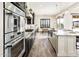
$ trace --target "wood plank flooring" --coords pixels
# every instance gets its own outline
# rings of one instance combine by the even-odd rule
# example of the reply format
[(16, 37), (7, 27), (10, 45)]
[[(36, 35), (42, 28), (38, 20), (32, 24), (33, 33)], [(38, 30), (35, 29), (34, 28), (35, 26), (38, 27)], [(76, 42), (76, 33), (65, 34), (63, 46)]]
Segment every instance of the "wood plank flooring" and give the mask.
[(31, 50), (28, 56), (29, 57), (56, 57), (56, 56), (55, 52), (50, 43), (48, 39), (48, 37), (49, 37), (47, 33), (37, 33), (36, 36), (36, 38)]

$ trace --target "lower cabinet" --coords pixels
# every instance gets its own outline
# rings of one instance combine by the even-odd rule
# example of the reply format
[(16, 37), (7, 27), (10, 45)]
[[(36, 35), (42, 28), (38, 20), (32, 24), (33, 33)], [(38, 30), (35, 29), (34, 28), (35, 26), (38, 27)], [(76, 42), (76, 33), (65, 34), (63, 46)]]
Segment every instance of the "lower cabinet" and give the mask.
[(32, 47), (34, 40), (32, 39), (25, 39), (25, 52), (24, 57), (27, 57)]
[(33, 43), (34, 40), (33, 39), (29, 39), (29, 50), (31, 50)]
[(29, 51), (29, 40), (27, 39), (25, 39), (25, 49), (24, 58), (26, 56), (27, 58)]
[(53, 33), (53, 36), (50, 40), (51, 43), (56, 52), (57, 56), (76, 56), (76, 36), (74, 36), (68, 35), (70, 36), (66, 35), (54, 35)]
[(55, 50), (56, 53), (58, 53), (58, 37), (55, 35), (53, 35), (51, 39), (49, 39), (52, 45)]
[[(37, 30), (36, 28), (33, 32), (25, 32), (25, 39), (26, 37), (25, 42), (25, 50), (24, 57), (27, 57), (28, 56), (31, 49), (34, 42)], [(30, 36), (27, 36), (28, 35)], [(27, 37), (28, 37), (28, 38), (27, 39)]]

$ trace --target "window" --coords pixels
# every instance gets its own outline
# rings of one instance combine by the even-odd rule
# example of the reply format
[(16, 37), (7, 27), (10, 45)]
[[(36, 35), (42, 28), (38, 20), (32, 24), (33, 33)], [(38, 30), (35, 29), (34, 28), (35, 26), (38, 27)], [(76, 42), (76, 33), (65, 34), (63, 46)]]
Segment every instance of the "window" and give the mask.
[(40, 27), (43, 28), (50, 28), (50, 19), (40, 19)]
[(63, 24), (64, 21), (63, 18), (59, 18), (61, 19), (57, 19), (57, 23), (59, 24), (59, 23)]
[(59, 29), (63, 29), (64, 27), (63, 22), (64, 22), (63, 18), (61, 18), (57, 19), (58, 30)]

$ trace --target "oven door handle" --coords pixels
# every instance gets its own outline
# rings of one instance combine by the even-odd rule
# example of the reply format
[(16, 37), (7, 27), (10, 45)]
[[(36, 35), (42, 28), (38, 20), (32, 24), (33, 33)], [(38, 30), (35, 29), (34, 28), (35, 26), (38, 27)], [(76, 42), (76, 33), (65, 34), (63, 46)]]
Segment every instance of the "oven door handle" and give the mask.
[(5, 47), (8, 48), (12, 47), (12, 45), (10, 44)]

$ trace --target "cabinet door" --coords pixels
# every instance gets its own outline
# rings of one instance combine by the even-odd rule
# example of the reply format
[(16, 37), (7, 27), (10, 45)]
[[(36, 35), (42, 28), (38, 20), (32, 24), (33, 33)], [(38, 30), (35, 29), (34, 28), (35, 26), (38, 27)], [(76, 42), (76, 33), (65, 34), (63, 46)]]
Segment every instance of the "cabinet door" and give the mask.
[(27, 39), (25, 39), (25, 55), (23, 56), (28, 56), (29, 50), (29, 40)]
[(53, 34), (52, 38), (50, 40), (51, 43), (57, 54), (58, 52), (58, 36), (54, 34)]
[(55, 36), (53, 33), (52, 44), (55, 50), (55, 45), (56, 41), (55, 43), (56, 34)]
[(64, 36), (58, 36), (58, 52), (57, 56), (67, 56), (67, 39), (66, 38), (68, 37)]
[(58, 52), (58, 36), (55, 36), (55, 48), (57, 54)]
[(76, 37), (74, 36), (70, 36), (66, 37), (68, 38), (68, 56), (76, 56)]

